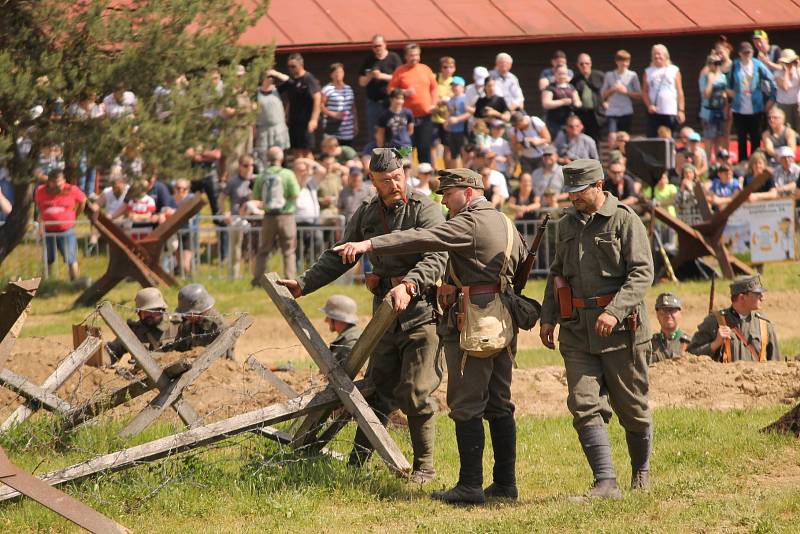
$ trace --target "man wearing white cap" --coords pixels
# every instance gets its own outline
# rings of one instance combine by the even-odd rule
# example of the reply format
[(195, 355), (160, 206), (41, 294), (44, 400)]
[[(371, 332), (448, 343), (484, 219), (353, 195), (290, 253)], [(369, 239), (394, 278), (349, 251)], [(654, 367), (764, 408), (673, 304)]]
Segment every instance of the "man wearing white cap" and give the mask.
[(469, 108), (474, 108), (477, 101), (480, 97), (485, 96), (484, 88), (486, 79), (489, 77), (489, 72), (486, 67), (478, 66), (473, 69), (473, 77), (474, 83), (468, 85), (465, 90), (465, 96), (466, 106)]
[(773, 168), (773, 180), (780, 196), (789, 196), (793, 195), (797, 187), (797, 182), (800, 177), (800, 167), (795, 162), (795, 152), (788, 146), (784, 146), (777, 149), (776, 154), (778, 162), (777, 166)]

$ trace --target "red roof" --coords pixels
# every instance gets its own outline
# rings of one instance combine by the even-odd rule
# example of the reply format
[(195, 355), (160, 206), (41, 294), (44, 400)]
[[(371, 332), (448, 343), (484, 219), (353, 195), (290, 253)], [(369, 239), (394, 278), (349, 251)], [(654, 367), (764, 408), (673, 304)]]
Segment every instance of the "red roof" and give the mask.
[(549, 41), (559, 39), (591, 39), (612, 36), (654, 36), (681, 33), (708, 33), (719, 31), (751, 30), (755, 28), (780, 29), (800, 27), (800, 0), (403, 0), (399, 2), (376, 0), (272, 0), (268, 14), (242, 36), (242, 44), (255, 45), (276, 44), (279, 50), (350, 49), (363, 48), (373, 34), (382, 33), (389, 42), (396, 44), (410, 42), (459, 45), (484, 43)]

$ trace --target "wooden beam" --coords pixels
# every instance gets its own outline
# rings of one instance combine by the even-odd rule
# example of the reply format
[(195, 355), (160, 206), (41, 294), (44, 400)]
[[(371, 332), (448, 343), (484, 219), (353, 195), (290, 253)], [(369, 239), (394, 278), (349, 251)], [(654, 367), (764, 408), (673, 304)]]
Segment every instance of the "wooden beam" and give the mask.
[(30, 382), (25, 378), (14, 373), (7, 369), (2, 369), (0, 372), (0, 384), (38, 405), (50, 411), (57, 412), (66, 412), (70, 410), (70, 405), (55, 395)]
[[(343, 365), (345, 372), (352, 379), (356, 376), (375, 349), (380, 340), (397, 317), (389, 298), (383, 300), (354, 346), (350, 354)], [(331, 410), (321, 410), (320, 412), (309, 414), (303, 421), (296, 432), (294, 447), (308, 446), (316, 440), (317, 431), (331, 414)], [(327, 437), (326, 443), (333, 437), (334, 433)]]
[(250, 369), (254, 371), (271, 384), (288, 399), (295, 398), (300, 394), (294, 390), (294, 389), (269, 369), (265, 367), (252, 356), (250, 356), (245, 362)]
[(8, 282), (5, 289), (0, 295), (0, 368), (4, 367), (25, 322), (30, 309), (30, 303), (37, 291), (41, 280), (40, 278)]
[[(102, 341), (96, 337), (87, 337), (83, 342), (60, 363), (56, 369), (40, 386), (42, 390), (48, 393), (53, 393), (77, 371), (102, 345)], [(5, 431), (13, 425), (23, 422), (32, 415), (38, 407), (35, 402), (28, 401), (23, 405), (19, 406), (12, 415), (7, 418), (0, 427), (0, 432)]]
[[(51, 485), (58, 485), (70, 481), (80, 480), (102, 472), (122, 470), (142, 463), (156, 460), (188, 450), (220, 441), (232, 436), (297, 417), (317, 408), (340, 404), (334, 387), (328, 386), (322, 395), (314, 395), (310, 392), (282, 403), (259, 409), (122, 450), (103, 455), (62, 469), (50, 472), (38, 478)], [(361, 394), (369, 396), (375, 389), (370, 382), (360, 381), (353, 384)], [(0, 501), (11, 499), (20, 496), (18, 491), (0, 489)]]
[(382, 457), (389, 467), (401, 474), (408, 475), (411, 471), (411, 466), (362, 395), (354, 386), (352, 381), (345, 371), (336, 361), (331, 352), (296, 301), (286, 288), (277, 284), (278, 277), (276, 273), (269, 273), (262, 278), (261, 283), (276, 306), (312, 358), (326, 376), (345, 407), (356, 419), (360, 428), (378, 453)]
[(4, 450), (0, 447), (0, 482), (27, 496), (72, 522), (90, 532), (98, 534), (117, 533), (129, 533), (128, 529), (90, 507), (26, 472), (10, 462)]
[[(114, 311), (112, 306), (109, 302), (105, 302), (97, 310), (113, 332), (122, 342), (148, 377), (161, 392), (169, 386), (171, 379), (152, 358), (147, 350), (119, 315)], [(188, 427), (193, 425), (201, 419), (188, 403), (181, 400), (171, 405)]]
[[(253, 433), (274, 441), (280, 444), (287, 445), (291, 445), (293, 438), (291, 434), (279, 430), (270, 426), (265, 426), (252, 431)], [(323, 447), (319, 452), (339, 461), (343, 461), (347, 460), (347, 456), (337, 451)]]
[[(228, 328), (223, 331), (208, 346), (201, 356), (194, 361), (191, 368), (169, 384), (166, 388), (160, 390), (159, 394), (120, 432), (120, 437), (128, 437), (138, 434), (153, 422), (170, 406), (180, 399), (184, 389), (194, 382), (201, 374), (207, 370), (214, 361), (227, 352), (240, 336), (251, 326), (253, 321), (251, 317), (245, 314), (241, 316)], [(189, 423), (190, 428), (197, 426), (197, 423)]]

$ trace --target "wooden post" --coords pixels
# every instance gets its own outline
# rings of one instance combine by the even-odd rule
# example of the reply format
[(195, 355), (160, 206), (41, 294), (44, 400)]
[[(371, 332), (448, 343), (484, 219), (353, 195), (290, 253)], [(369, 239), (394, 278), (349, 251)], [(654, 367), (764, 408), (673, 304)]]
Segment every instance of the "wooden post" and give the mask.
[(329, 349), (302, 310), (286, 288), (277, 284), (278, 276), (274, 273), (268, 273), (261, 281), (264, 288), (309, 354), (328, 379), (345, 407), (356, 419), (360, 428), (378, 453), (391, 468), (401, 474), (408, 475), (411, 471), (411, 466), (389, 434), (359, 391), (355, 388), (352, 381), (345, 371), (336, 361)]
[[(73, 347), (76, 349), (87, 337), (92, 336), (97, 338), (101, 338), (100, 328), (95, 326), (91, 326), (83, 324), (72, 325)], [(98, 368), (103, 367), (109, 363), (105, 355), (104, 344), (100, 344), (95, 353), (91, 354), (84, 364)]]
[[(90, 357), (97, 352), (98, 348), (103, 345), (99, 337), (87, 337), (80, 345), (80, 346), (62, 361), (51, 375), (42, 383), (41, 388), (44, 392), (53, 393), (75, 373), (85, 362)], [(21, 423), (31, 416), (37, 408), (36, 402), (28, 401), (23, 405), (19, 406), (13, 414), (6, 419), (0, 427), (0, 432), (5, 431), (15, 424)]]
[(249, 368), (253, 370), (272, 385), (287, 398), (289, 399), (297, 397), (300, 394), (269, 369), (265, 367), (252, 356), (250, 356), (245, 362)]
[(0, 384), (20, 395), (32, 402), (50, 411), (59, 412), (65, 412), (70, 410), (70, 405), (55, 395), (30, 382), (25, 378), (14, 373), (7, 369), (2, 369), (0, 372)]
[(25, 322), (30, 308), (30, 303), (37, 292), (41, 278), (35, 278), (29, 280), (9, 282), (4, 291), (0, 295), (0, 369), (4, 367), (7, 359), (10, 355), (14, 345)]
[[(389, 299), (385, 299), (380, 305), (354, 346), (350, 354), (343, 365), (345, 372), (352, 379), (356, 376), (366, 362), (389, 327), (396, 318), (396, 314)], [(295, 434), (294, 447), (306, 447), (316, 440), (317, 431), (330, 415), (332, 410), (322, 410), (318, 412), (310, 414), (305, 418)], [(335, 436), (335, 432), (327, 437), (326, 443)], [(343, 424), (337, 427), (341, 429)]]
[[(273, 405), (145, 443), (140, 445), (107, 454), (55, 471), (42, 475), (40, 479), (50, 485), (57, 485), (70, 481), (80, 480), (101, 472), (122, 470), (145, 462), (152, 461), (187, 450), (214, 443), (232, 436), (303, 415), (312, 410), (327, 406), (334, 406), (340, 404), (337, 398), (339, 394), (335, 387), (329, 386), (320, 395), (304, 394), (283, 403)], [(353, 386), (359, 394), (369, 396), (375, 389), (369, 382), (357, 381)], [(0, 501), (11, 499), (20, 495), (18, 491), (0, 489)]]
[[(184, 389), (193, 383), (214, 361), (227, 352), (236, 341), (254, 321), (247, 315), (242, 315), (234, 322), (232, 326), (223, 331), (206, 349), (202, 355), (194, 361), (191, 368), (169, 384), (166, 388), (161, 389), (158, 395), (120, 432), (120, 436), (125, 437), (136, 435), (158, 418), (165, 409), (180, 400)], [(198, 422), (188, 424), (190, 428), (197, 426)]]

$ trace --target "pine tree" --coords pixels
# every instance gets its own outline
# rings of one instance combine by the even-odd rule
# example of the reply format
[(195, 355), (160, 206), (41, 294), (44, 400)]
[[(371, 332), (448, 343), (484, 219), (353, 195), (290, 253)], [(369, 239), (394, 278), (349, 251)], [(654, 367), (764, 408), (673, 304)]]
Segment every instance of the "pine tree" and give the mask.
[[(220, 143), (233, 122), (219, 116), (209, 118), (203, 111), (232, 105), (234, 84), (226, 82), (224, 92), (218, 93), (205, 74), (217, 67), (225, 80), (234, 80), (235, 67), (243, 61), (250, 66), (243, 85), (256, 88), (259, 74), (271, 66), (273, 48), (248, 48), (238, 44), (243, 33), (266, 14), (267, 1), (213, 0), (0, 0), (0, 155), (13, 181), (14, 207), (0, 231), (0, 264), (21, 241), (32, 218), (35, 158), (42, 146), (57, 144), (63, 145), (67, 178), (75, 179), (81, 157), (92, 166), (107, 168), (126, 146), (138, 149), (149, 168), (158, 168), (160, 176), (191, 177), (193, 172), (185, 150)], [(99, 99), (113, 91), (118, 83), (136, 94), (138, 104), (134, 115), (123, 119), (78, 120), (68, 110), (72, 104), (94, 93)]]

